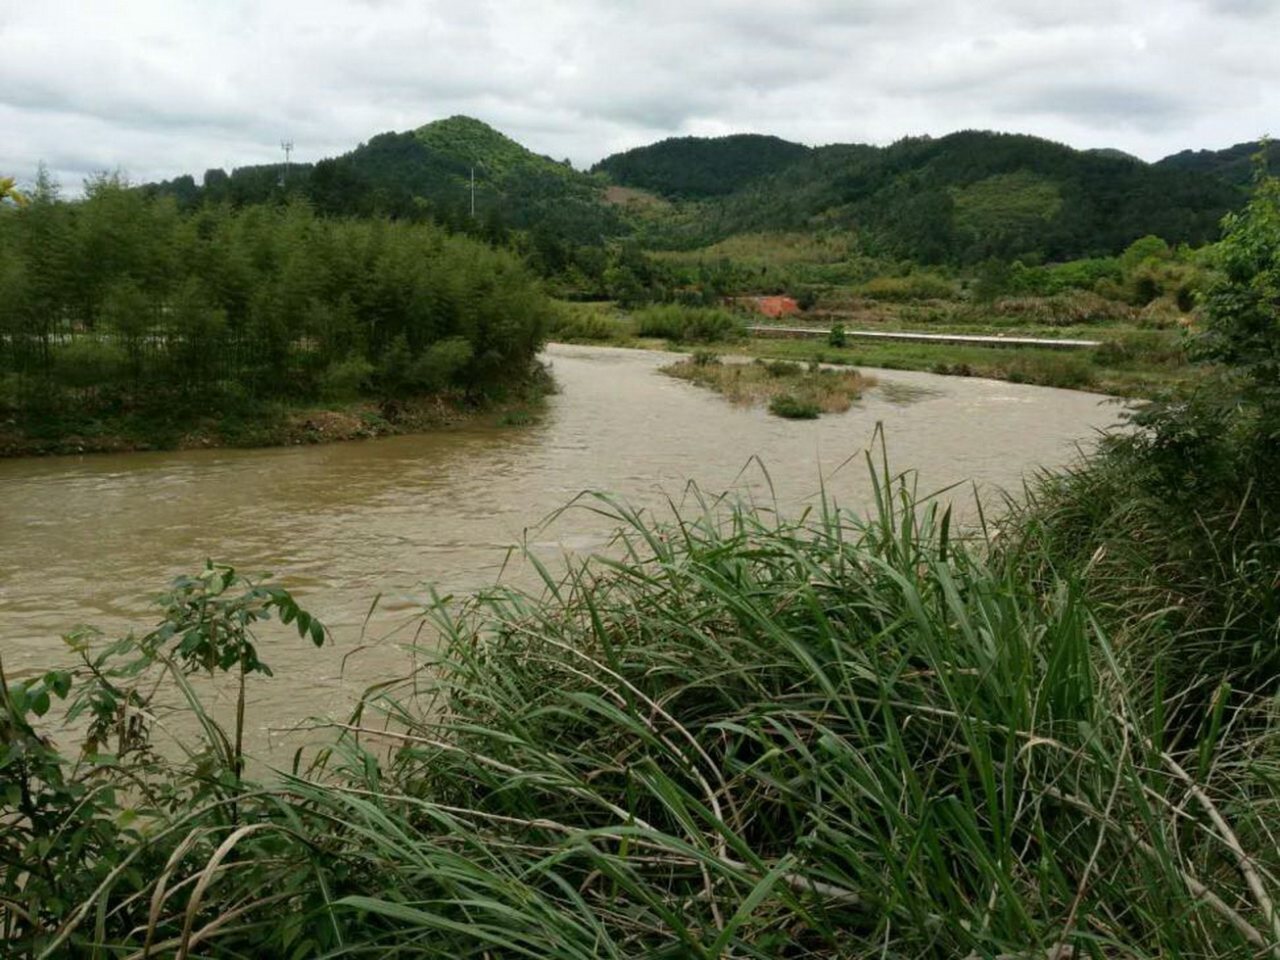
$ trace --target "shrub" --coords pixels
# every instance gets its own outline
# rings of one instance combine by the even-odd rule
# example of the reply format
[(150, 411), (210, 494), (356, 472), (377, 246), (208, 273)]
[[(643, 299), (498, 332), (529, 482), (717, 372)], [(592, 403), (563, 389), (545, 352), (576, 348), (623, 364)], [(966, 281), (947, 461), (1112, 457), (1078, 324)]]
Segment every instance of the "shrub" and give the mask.
[(953, 284), (933, 273), (918, 272), (902, 277), (878, 277), (864, 284), (860, 291), (863, 295), (876, 300), (899, 301), (907, 301), (937, 299), (953, 299), (957, 295)]
[(1046, 293), (1058, 293), (1070, 290), (1095, 290), (1101, 281), (1121, 282), (1124, 273), (1118, 258), (1107, 258), (1093, 258), (1070, 261), (1045, 267), (1048, 280)]
[(799, 289), (793, 293), (793, 297), (801, 311), (807, 312), (817, 305), (819, 298), (817, 290), (811, 286), (806, 286)]
[(1007, 298), (996, 301), (991, 309), (1000, 316), (1016, 317), (1025, 322), (1048, 326), (1074, 326), (1131, 322), (1135, 312), (1126, 304), (1113, 301), (1093, 292), (1077, 290), (1067, 293), (1062, 293), (1049, 297), (1027, 297)]
[(663, 305), (645, 308), (634, 314), (633, 318), (638, 336), (658, 337), (677, 342), (715, 342), (740, 338), (743, 334), (743, 325), (737, 317), (725, 310), (716, 308), (704, 308), (675, 305)]
[(428, 392), (437, 392), (458, 384), (474, 355), (472, 345), (466, 340), (454, 337), (439, 341), (427, 347), (413, 365), (413, 379), (417, 387)]
[(782, 360), (757, 360), (756, 363), (762, 365), (770, 377), (780, 378), (798, 375), (803, 372), (803, 367), (799, 363)]
[(833, 325), (828, 334), (827, 341), (828, 345), (834, 348), (842, 348), (846, 346), (847, 340), (845, 329), (842, 324), (837, 323)]
[(1163, 296), (1151, 301), (1138, 311), (1136, 321), (1137, 326), (1155, 330), (1164, 330), (1176, 328), (1184, 323), (1187, 319), (1174, 297)]
[(798, 398), (791, 394), (783, 394), (775, 395), (770, 401), (768, 409), (772, 414), (789, 419), (816, 419), (820, 416), (821, 410), (818, 404), (812, 401)]
[(1138, 363), (1149, 365), (1177, 365), (1187, 362), (1182, 340), (1178, 335), (1157, 331), (1139, 331), (1126, 333), (1108, 340), (1093, 351), (1095, 362), (1107, 366), (1122, 366)]
[(1019, 358), (1004, 367), (1005, 379), (1021, 378), (1020, 382), (1024, 382), (1066, 389), (1082, 389), (1092, 385), (1096, 379), (1095, 371), (1089, 362), (1077, 356), (1060, 353), (1043, 353)]
[(1232, 365), (1241, 380), (1240, 398), (1277, 428), (1280, 423), (1280, 269), (1280, 177), (1260, 177), (1254, 197), (1242, 213), (1229, 215), (1224, 221), (1225, 235), (1218, 249), (1223, 275), (1209, 288), (1204, 299), (1206, 331), (1196, 346), (1197, 358)]
[(627, 325), (617, 318), (603, 314), (597, 310), (573, 309), (565, 311), (551, 332), (554, 337), (564, 341), (588, 341), (592, 342), (607, 341), (626, 335), (629, 331)]
[(321, 374), (318, 381), (320, 395), (327, 400), (346, 400), (356, 398), (367, 388), (374, 370), (373, 365), (362, 355), (354, 354), (342, 360), (333, 361)]
[(1173, 255), (1166, 240), (1154, 235), (1147, 235), (1132, 242), (1120, 255), (1119, 261), (1126, 272), (1132, 271), (1144, 263), (1151, 260), (1168, 260)]
[(121, 347), (109, 341), (79, 337), (58, 347), (53, 354), (53, 366), (55, 377), (60, 384), (71, 389), (86, 390), (116, 385), (123, 377), (127, 366), (127, 358)]

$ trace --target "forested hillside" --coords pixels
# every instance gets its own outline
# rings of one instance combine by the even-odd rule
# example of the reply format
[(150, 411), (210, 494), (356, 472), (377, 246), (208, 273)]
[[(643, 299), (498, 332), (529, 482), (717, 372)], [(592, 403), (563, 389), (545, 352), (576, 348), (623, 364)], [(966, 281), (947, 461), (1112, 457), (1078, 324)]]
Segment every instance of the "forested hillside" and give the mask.
[[(408, 132), (379, 134), (345, 155), (309, 164), (259, 166), (206, 172), (200, 186), (189, 176), (146, 188), (153, 194), (173, 196), (185, 210), (210, 201), (242, 206), (303, 196), (323, 215), (429, 220), (502, 244), (513, 230), (523, 232), (522, 248), (545, 276), (573, 272), (578, 289), (599, 285), (605, 268), (600, 249), (630, 240), (651, 248), (695, 249), (742, 233), (839, 229), (855, 235), (865, 254), (933, 263), (972, 264), (994, 258), (1035, 262), (1117, 254), (1140, 236), (1158, 235), (1170, 243), (1199, 245), (1215, 238), (1222, 215), (1243, 205), (1249, 144), (1218, 153), (1181, 154), (1153, 165), (1113, 150), (1082, 151), (1031, 136), (974, 131), (902, 140), (888, 147), (848, 144), (811, 148), (766, 135), (671, 139), (608, 157), (589, 174), (529, 150), (478, 120), (454, 116)], [(607, 203), (604, 189), (608, 184), (644, 189), (675, 202), (638, 208)]]
[(412, 131), (382, 133), (344, 155), (309, 164), (270, 164), (206, 172), (199, 187), (190, 175), (147, 187), (148, 193), (173, 196), (186, 209), (207, 202), (229, 202), (236, 206), (277, 201), (292, 194), (307, 197), (321, 214), (364, 217), (386, 215), (397, 219), (434, 220), (455, 227), (471, 222), (471, 174), (475, 174), (475, 221), (490, 240), (501, 240), (508, 229), (539, 229), (574, 243), (594, 243), (623, 231), (616, 210), (601, 201), (602, 182), (567, 165), (536, 154), (478, 120), (461, 116), (434, 122)]
[(704, 216), (683, 222), (662, 238), (672, 245), (703, 245), (741, 232), (838, 226), (857, 231), (869, 252), (932, 262), (975, 262), (994, 257), (1051, 260), (1116, 253), (1141, 235), (1156, 234), (1171, 242), (1199, 244), (1215, 238), (1222, 215), (1243, 203), (1243, 191), (1201, 172), (1156, 167), (1125, 157), (1080, 151), (1035, 137), (970, 131), (939, 138), (910, 138), (886, 148), (840, 145), (821, 148), (780, 173), (759, 180), (707, 208)]
[[(1253, 181), (1255, 168), (1253, 159), (1263, 149), (1260, 141), (1249, 141), (1220, 150), (1185, 150), (1158, 161), (1157, 167), (1173, 170), (1189, 171), (1208, 175), (1240, 187), (1248, 186)], [(1267, 145), (1266, 157), (1268, 164), (1273, 171), (1280, 166), (1280, 144), (1272, 142)]]
[(781, 171), (809, 155), (811, 148), (771, 136), (741, 134), (714, 138), (683, 137), (672, 138), (610, 156), (593, 167), (593, 171), (607, 174), (616, 184), (648, 190), (669, 198), (692, 199), (728, 195), (763, 176)]

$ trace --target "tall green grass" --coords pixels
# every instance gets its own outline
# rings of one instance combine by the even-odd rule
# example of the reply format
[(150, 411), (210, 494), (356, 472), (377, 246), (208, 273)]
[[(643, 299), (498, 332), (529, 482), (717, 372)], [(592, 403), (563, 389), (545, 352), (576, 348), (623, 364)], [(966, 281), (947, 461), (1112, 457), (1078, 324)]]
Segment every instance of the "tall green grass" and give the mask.
[(679, 342), (714, 342), (739, 339), (744, 335), (744, 325), (741, 319), (728, 310), (670, 304), (649, 306), (635, 312), (631, 318), (637, 335), (643, 337), (657, 337)]
[(566, 342), (599, 342), (626, 339), (633, 336), (632, 325), (625, 317), (616, 313), (610, 305), (562, 303), (548, 334), (553, 338)]
[[(1152, 658), (1179, 654), (1149, 640), (1155, 621), (1115, 620), (1090, 602), (1087, 578), (1037, 538), (959, 530), (948, 509), (918, 501), (910, 480), (875, 467), (876, 508), (867, 518), (842, 511), (825, 495), (802, 517), (697, 494), (662, 522), (603, 495), (573, 505), (611, 517), (620, 531), (607, 555), (550, 572), (539, 595), (498, 587), (457, 604), (440, 599), (423, 614), (440, 638), (419, 645), (420, 670), (372, 690), (313, 769), (296, 769), (276, 787), (244, 787), (229, 819), (225, 799), (178, 810), (137, 834), (98, 884), (22, 950), (34, 956), (146, 956), (150, 956), (621, 957), (1236, 957), (1277, 955), (1277, 751), (1275, 702), (1261, 694), (1235, 697), (1217, 718), (1166, 709), (1175, 692), (1153, 680)], [(21, 929), (21, 885), (8, 885), (0, 919)]]

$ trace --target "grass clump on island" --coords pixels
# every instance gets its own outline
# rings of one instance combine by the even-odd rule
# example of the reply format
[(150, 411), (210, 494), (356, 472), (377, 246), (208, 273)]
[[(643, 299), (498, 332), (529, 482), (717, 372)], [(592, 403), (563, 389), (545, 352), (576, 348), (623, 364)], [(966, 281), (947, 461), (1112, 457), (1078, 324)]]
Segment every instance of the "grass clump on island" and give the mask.
[(813, 419), (824, 413), (845, 412), (876, 381), (850, 369), (832, 370), (816, 364), (803, 365), (784, 361), (724, 362), (711, 352), (699, 351), (690, 358), (662, 368), (663, 373), (715, 391), (733, 403), (747, 406), (765, 404), (776, 415), (794, 419)]

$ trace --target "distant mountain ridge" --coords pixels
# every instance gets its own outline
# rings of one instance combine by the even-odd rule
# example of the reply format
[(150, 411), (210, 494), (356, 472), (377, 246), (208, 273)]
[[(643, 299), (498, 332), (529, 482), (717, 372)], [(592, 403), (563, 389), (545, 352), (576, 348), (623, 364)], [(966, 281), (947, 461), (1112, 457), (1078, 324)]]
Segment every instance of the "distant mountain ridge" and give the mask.
[[(1202, 173), (1241, 187), (1246, 186), (1252, 182), (1255, 167), (1254, 160), (1262, 151), (1263, 144), (1259, 141), (1248, 141), (1220, 150), (1185, 150), (1158, 161), (1156, 167)], [(1280, 172), (1280, 144), (1271, 141), (1266, 152), (1266, 162), (1272, 173)]]
[[(1033, 136), (982, 131), (907, 138), (885, 147), (849, 143), (812, 147), (761, 134), (672, 138), (607, 157), (587, 172), (535, 152), (478, 119), (456, 115), (409, 131), (379, 134), (346, 154), (311, 164), (293, 164), (287, 174), (281, 164), (208, 171), (200, 186), (190, 176), (147, 187), (191, 206), (207, 200), (246, 204), (301, 193), (326, 214), (356, 216), (431, 217), (473, 229), (478, 219), (496, 240), (509, 228), (526, 230), (571, 247), (636, 237), (647, 246), (698, 247), (744, 232), (839, 229), (856, 233), (865, 252), (930, 262), (972, 262), (988, 258), (1060, 259), (1114, 253), (1144, 234), (1158, 234), (1170, 242), (1199, 244), (1215, 237), (1221, 216), (1243, 203), (1251, 144), (1220, 151), (1183, 152), (1151, 165), (1117, 150), (1081, 150)], [(606, 202), (609, 185), (654, 192), (672, 202), (641, 211)]]
[[(836, 145), (808, 149), (798, 160), (748, 182), (724, 197), (706, 197), (701, 214), (656, 231), (652, 242), (689, 247), (706, 245), (743, 232), (840, 228), (856, 232), (870, 253), (935, 262), (973, 262), (991, 257), (1064, 259), (1113, 253), (1144, 234), (1155, 233), (1174, 243), (1201, 243), (1216, 237), (1220, 218), (1243, 201), (1240, 188), (1201, 172), (1160, 167), (1114, 151), (1082, 151), (1034, 136), (964, 130), (947, 136), (905, 138), (890, 146)], [(708, 174), (715, 173), (723, 158), (708, 151)], [(627, 172), (605, 160), (601, 168)]]

